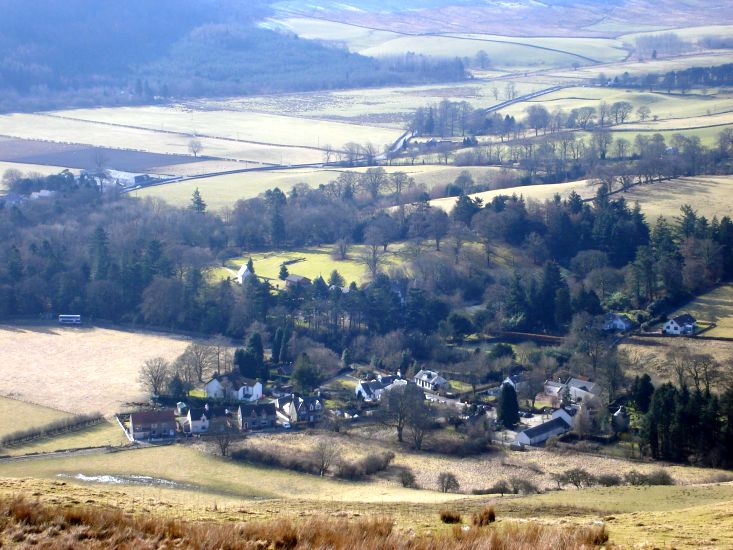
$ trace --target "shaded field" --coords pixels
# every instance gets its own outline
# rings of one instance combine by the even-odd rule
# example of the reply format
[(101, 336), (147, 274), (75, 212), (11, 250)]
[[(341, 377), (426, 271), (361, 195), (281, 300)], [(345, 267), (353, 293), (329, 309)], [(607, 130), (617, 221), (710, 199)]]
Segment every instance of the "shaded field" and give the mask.
[(698, 297), (675, 312), (669, 315), (670, 318), (683, 313), (690, 313), (700, 321), (714, 322), (717, 326), (713, 329), (704, 333), (704, 336), (733, 338), (733, 285), (722, 285), (714, 290)]
[[(132, 172), (157, 172), (157, 167), (198, 162), (200, 160), (188, 155), (173, 155), (148, 153), (140, 151), (129, 151), (112, 148), (98, 147), (91, 145), (60, 143), (30, 139), (23, 139), (0, 137), (0, 162), (28, 165), (48, 165), (52, 167), (65, 167), (79, 169), (91, 169), (96, 168), (96, 158), (100, 153), (105, 159), (105, 166), (120, 170)], [(49, 140), (55, 136), (50, 132), (45, 135)], [(41, 172), (42, 168), (36, 171)]]
[[(2, 175), (8, 170), (17, 170), (25, 175), (32, 174), (51, 175), (59, 173), (68, 168), (66, 167), (49, 165), (20, 163), (12, 162), (6, 162), (0, 161), (0, 189), (2, 186)], [(72, 169), (71, 172), (77, 172), (77, 170)]]
[(0, 354), (3, 358), (0, 368), (0, 394), (9, 395), (28, 402), (37, 403), (75, 413), (90, 413), (98, 411), (108, 415), (125, 408), (125, 403), (132, 401), (147, 401), (147, 396), (136, 379), (143, 361), (160, 355), (171, 361), (181, 354), (191, 340), (182, 337), (97, 328), (73, 328), (53, 326), (20, 326), (0, 325)]
[[(257, 197), (269, 189), (277, 187), (286, 192), (296, 185), (302, 183), (314, 187), (335, 180), (343, 172), (363, 173), (367, 168), (358, 168), (349, 170), (335, 169), (306, 168), (261, 172), (254, 172), (224, 175), (168, 184), (134, 191), (131, 195), (141, 197), (156, 197), (174, 205), (187, 206), (195, 189), (199, 189), (209, 208), (214, 210), (232, 206), (237, 200)], [(487, 182), (499, 170), (495, 168), (486, 168), (427, 165), (384, 166), (387, 173), (403, 172), (414, 178), (417, 185), (422, 185), (429, 190), (436, 186), (452, 183), (462, 171), (467, 170), (476, 182)], [(193, 169), (199, 165), (192, 164)]]
[(0, 437), (14, 432), (43, 426), (57, 420), (70, 417), (70, 414), (62, 411), (39, 405), (31, 404), (14, 398), (0, 397), (0, 414), (4, 418), (13, 420), (9, 422), (3, 422), (0, 426)]

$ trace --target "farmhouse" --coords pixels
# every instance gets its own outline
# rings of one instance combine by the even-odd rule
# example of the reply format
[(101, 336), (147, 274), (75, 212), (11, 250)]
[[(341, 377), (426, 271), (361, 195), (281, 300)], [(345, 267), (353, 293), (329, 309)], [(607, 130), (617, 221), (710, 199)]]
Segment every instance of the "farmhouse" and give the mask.
[(423, 369), (418, 372), (414, 377), (413, 380), (420, 388), (429, 390), (434, 392), (447, 391), (449, 388), (449, 384), (447, 380), (439, 375), (437, 372)]
[(185, 433), (197, 434), (209, 432), (210, 422), (213, 415), (205, 408), (189, 408), (189, 409), (184, 422), (183, 429)]
[(685, 335), (694, 334), (697, 326), (697, 321), (692, 315), (685, 313), (667, 321), (664, 325), (662, 331), (664, 334), (677, 335)]
[(263, 386), (259, 381), (243, 377), (237, 373), (233, 372), (227, 374), (214, 376), (204, 387), (208, 398), (244, 401), (256, 401), (262, 398), (263, 394)]
[(603, 330), (608, 332), (617, 331), (626, 332), (633, 328), (635, 323), (625, 314), (612, 313), (608, 313), (604, 319)]
[(133, 439), (137, 441), (170, 439), (175, 437), (177, 426), (174, 411), (171, 409), (135, 412), (130, 415), (130, 429)]
[(275, 426), (276, 422), (276, 410), (275, 403), (263, 403), (261, 404), (250, 404), (240, 405), (237, 412), (238, 425), (240, 430), (245, 432), (255, 430), (271, 428)]
[(574, 402), (582, 401), (583, 402), (588, 402), (596, 398), (600, 394), (601, 389), (597, 384), (585, 379), (571, 377), (564, 383), (560, 381), (546, 381), (544, 385), (544, 393), (554, 401), (559, 402), (565, 395), (569, 395), (570, 400)]

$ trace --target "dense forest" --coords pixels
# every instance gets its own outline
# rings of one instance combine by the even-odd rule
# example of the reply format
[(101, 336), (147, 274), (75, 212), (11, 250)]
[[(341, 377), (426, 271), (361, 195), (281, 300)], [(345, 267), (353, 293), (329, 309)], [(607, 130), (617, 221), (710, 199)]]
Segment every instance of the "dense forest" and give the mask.
[(0, 110), (36, 109), (56, 106), (143, 103), (170, 97), (264, 93), (463, 79), (466, 74), (460, 61), (411, 57), (398, 60), (378, 61), (327, 45), (259, 27), (257, 23), (269, 13), (269, 0), (241, 2), (230, 0), (164, 0), (154, 3), (144, 0), (91, 2), (87, 0), (23, 2), (19, 0), (0, 0)]

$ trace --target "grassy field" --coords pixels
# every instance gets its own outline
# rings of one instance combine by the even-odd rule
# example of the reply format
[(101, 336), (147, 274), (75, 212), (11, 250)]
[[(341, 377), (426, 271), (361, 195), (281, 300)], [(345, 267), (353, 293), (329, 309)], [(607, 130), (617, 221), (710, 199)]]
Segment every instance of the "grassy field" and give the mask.
[(40, 453), (88, 447), (109, 446), (121, 446), (130, 443), (119, 426), (115, 423), (109, 421), (105, 421), (99, 424), (80, 430), (52, 437), (41, 438), (21, 445), (4, 448), (1, 453), (16, 456), (32, 453)]
[[(141, 197), (156, 197), (176, 206), (185, 206), (189, 204), (193, 192), (198, 187), (210, 210), (216, 210), (232, 206), (237, 200), (257, 197), (269, 189), (277, 187), (286, 192), (301, 182), (313, 187), (336, 180), (343, 169), (329, 169), (305, 168), (286, 170), (232, 174), (179, 182), (143, 189), (133, 192), (132, 196)], [(476, 182), (489, 182), (492, 174), (499, 171), (495, 168), (442, 166), (438, 165), (405, 165), (384, 167), (388, 173), (403, 172), (414, 178), (415, 182), (429, 190), (436, 186), (453, 182), (462, 171), (467, 170)], [(358, 168), (349, 171), (363, 173), (366, 168)]]
[(713, 329), (704, 333), (705, 336), (728, 337), (733, 339), (733, 285), (722, 285), (714, 290), (696, 298), (691, 302), (682, 307), (677, 311), (669, 315), (670, 318), (683, 313), (690, 313), (700, 321), (714, 322), (717, 326)]
[(147, 396), (137, 381), (137, 375), (144, 360), (159, 356), (173, 361), (185, 348), (190, 340), (180, 337), (97, 328), (67, 328), (55, 326), (18, 326), (0, 325), (0, 350), (3, 360), (0, 366), (0, 393), (28, 401), (75, 413), (88, 413), (99, 411), (108, 415), (123, 409), (125, 402), (147, 400)]
[[(619, 349), (628, 352), (631, 356), (640, 360), (639, 364), (643, 365), (643, 369), (639, 372), (632, 372), (626, 373), (632, 377), (638, 374), (648, 373), (654, 381), (655, 385), (669, 381), (678, 384), (677, 376), (665, 359), (667, 354), (681, 348), (687, 348), (693, 353), (708, 354), (724, 365), (729, 365), (733, 360), (733, 342), (699, 339), (651, 337), (632, 337), (627, 339), (620, 345)], [(730, 375), (731, 369), (726, 367)]]
[(70, 417), (70, 414), (62, 411), (39, 405), (32, 404), (12, 398), (6, 397), (0, 397), (0, 413), (3, 417), (12, 419), (12, 422), (4, 422), (0, 428), (0, 436), (4, 436), (13, 432), (43, 426), (57, 420)]
[(194, 110), (174, 106), (170, 107), (140, 107), (85, 109), (58, 112), (53, 114), (78, 120), (137, 127), (149, 130), (182, 133), (188, 136), (197, 135), (249, 141), (285, 146), (321, 148), (326, 143), (339, 150), (348, 142), (364, 143), (370, 142), (380, 147), (394, 142), (401, 134), (399, 130), (327, 121), (253, 112)]
[[(368, 278), (365, 265), (359, 261), (359, 257), (363, 250), (363, 245), (353, 245), (349, 248), (348, 259), (343, 261), (337, 260), (332, 257), (333, 248), (330, 246), (319, 248), (312, 247), (294, 251), (258, 253), (244, 256), (240, 259), (228, 261), (225, 269), (214, 272), (212, 276), (222, 278), (235, 276), (237, 271), (250, 257), (253, 261), (255, 273), (260, 276), (272, 279), (271, 283), (277, 288), (284, 288), (284, 283), (278, 279), (281, 264), (286, 261), (303, 260), (286, 266), (290, 274), (305, 276), (311, 279), (321, 276), (327, 281), (330, 274), (334, 269), (339, 271), (348, 285), (352, 281), (358, 284), (365, 282)], [(399, 265), (401, 261), (399, 245), (391, 245), (387, 251), (385, 270), (391, 265)]]
[[(0, 185), (2, 185), (2, 175), (8, 170), (17, 170), (25, 175), (30, 174), (53, 175), (61, 172), (68, 168), (57, 166), (52, 166), (36, 164), (32, 164), (9, 162), (4, 162), (0, 161)], [(71, 169), (72, 174), (78, 172), (78, 170)]]
[[(654, 222), (659, 216), (672, 217), (679, 215), (681, 206), (689, 203), (698, 213), (708, 217), (729, 215), (733, 208), (733, 176), (699, 176), (674, 179), (646, 185), (636, 186), (623, 193), (615, 194), (616, 199), (622, 197), (630, 204), (639, 202), (648, 220)], [(592, 198), (596, 192), (596, 187), (589, 184), (588, 179), (575, 182), (525, 186), (490, 191), (472, 195), (480, 198), (485, 202), (492, 200), (495, 196), (516, 194), (528, 199), (543, 201), (551, 199), (556, 193), (565, 199), (573, 190), (584, 198)], [(444, 198), (430, 201), (432, 205), (451, 211), (457, 198)]]

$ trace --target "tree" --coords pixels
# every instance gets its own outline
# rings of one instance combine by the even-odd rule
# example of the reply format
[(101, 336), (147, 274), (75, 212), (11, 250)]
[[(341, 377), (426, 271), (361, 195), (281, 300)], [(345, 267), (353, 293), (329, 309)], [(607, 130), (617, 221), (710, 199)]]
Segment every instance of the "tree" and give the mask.
[(654, 391), (654, 387), (652, 383), (649, 375), (645, 373), (641, 377), (637, 376), (634, 381), (631, 393), (631, 396), (639, 412), (646, 414), (648, 411)]
[(315, 389), (321, 383), (322, 377), (320, 370), (316, 365), (314, 365), (307, 354), (303, 352), (298, 355), (295, 362), (291, 380), (296, 390), (303, 393), (309, 393)]
[(483, 70), (489, 67), (490, 63), (489, 57), (486, 51), (481, 50), (476, 53), (476, 62), (479, 68)]
[(432, 427), (434, 419), (434, 412), (431, 406), (423, 399), (422, 401), (416, 401), (413, 407), (409, 410), (406, 424), (409, 437), (414, 449), (421, 450), (425, 436)]
[(408, 422), (414, 409), (422, 410), (424, 406), (425, 395), (422, 390), (413, 384), (404, 384), (392, 387), (383, 393), (380, 403), (379, 416), (380, 420), (386, 425), (395, 428), (399, 442), (403, 442), (403, 431)]
[(327, 283), (330, 288), (337, 288), (339, 289), (345, 286), (346, 283), (344, 278), (337, 270), (333, 270), (330, 275)]
[(203, 199), (200, 192), (198, 186), (194, 191), (192, 195), (190, 204), (189, 208), (195, 212), (202, 214), (206, 212), (207, 205)]
[(313, 453), (316, 461), (316, 465), (320, 476), (324, 476), (329, 470), (334, 460), (338, 454), (338, 447), (334, 441), (329, 438), (322, 437), (317, 440)]
[(278, 278), (281, 280), (285, 280), (289, 276), (289, 272), (286, 265), (282, 264), (280, 267)]
[(189, 150), (194, 157), (197, 157), (202, 150), (203, 146), (200, 140), (194, 138), (189, 141), (188, 146)]
[(501, 421), (506, 428), (511, 428), (517, 425), (520, 419), (519, 414), (519, 408), (516, 391), (513, 385), (508, 383), (502, 385), (497, 410), (497, 420)]
[(226, 457), (237, 432), (233, 418), (226, 418), (226, 419), (220, 430), (216, 432), (215, 439), (221, 455), (222, 457)]
[(455, 475), (449, 472), (442, 472), (438, 477), (437, 484), (440, 491), (444, 493), (453, 492), (458, 492), (460, 488), (460, 485)]
[(152, 396), (158, 396), (162, 394), (170, 375), (170, 365), (163, 357), (157, 357), (152, 359), (146, 360), (140, 370), (138, 379), (142, 385), (147, 389)]
[(210, 374), (216, 365), (216, 357), (214, 351), (211, 347), (194, 342), (189, 344), (180, 358), (181, 364), (192, 373), (197, 381), (203, 382), (204, 378)]
[(646, 105), (642, 105), (637, 108), (637, 115), (640, 121), (644, 122), (648, 119), (651, 113), (651, 108)]

